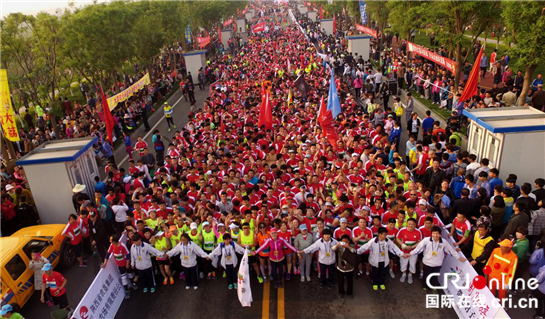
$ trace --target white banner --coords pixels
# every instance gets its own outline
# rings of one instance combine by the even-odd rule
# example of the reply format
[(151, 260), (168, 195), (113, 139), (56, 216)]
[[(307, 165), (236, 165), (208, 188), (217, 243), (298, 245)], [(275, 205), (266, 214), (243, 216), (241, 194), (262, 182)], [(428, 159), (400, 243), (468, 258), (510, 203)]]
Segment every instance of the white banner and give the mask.
[(248, 250), (246, 249), (243, 257), (242, 257), (239, 269), (237, 281), (237, 291), (238, 297), (240, 302), (243, 307), (250, 307), (253, 300), (252, 295), (250, 284), (250, 279), (248, 257)]
[[(106, 267), (100, 270), (87, 291), (73, 313), (72, 319), (105, 319), (114, 318), (125, 296), (125, 289), (122, 284), (120, 275), (113, 254), (109, 258)], [(126, 242), (126, 237), (124, 233), (120, 238), (120, 242)]]
[[(426, 308), (445, 308), (448, 304), (455, 310), (459, 318), (473, 319), (480, 318), (510, 318), (490, 290), (487, 285), (481, 289), (477, 289), (473, 283), (474, 279), (479, 276), (475, 270), (468, 261), (460, 262), (457, 258), (447, 255), (444, 260), (438, 280), (441, 286), (447, 288), (443, 289), (446, 295), (437, 295), (437, 303), (430, 301), (430, 293), (427, 297), (426, 304)], [(453, 238), (449, 236), (449, 232), (445, 229), (451, 229), (449, 224), (442, 231), (442, 239), (453, 245), (455, 242)], [(444, 274), (458, 274), (459, 281), (452, 280), (447, 276), (447, 283), (443, 282), (445, 278)], [(460, 251), (459, 255), (464, 256)]]

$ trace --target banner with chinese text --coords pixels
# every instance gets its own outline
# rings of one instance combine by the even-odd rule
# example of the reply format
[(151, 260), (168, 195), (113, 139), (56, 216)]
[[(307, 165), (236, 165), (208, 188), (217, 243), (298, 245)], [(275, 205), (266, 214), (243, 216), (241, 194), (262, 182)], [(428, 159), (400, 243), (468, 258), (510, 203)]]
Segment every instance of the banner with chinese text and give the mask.
[(377, 31), (370, 28), (356, 23), (356, 29), (361, 32), (368, 34), (374, 37), (375, 38), (377, 38)]
[(407, 49), (409, 52), (413, 52), (423, 57), (444, 67), (454, 73), (455, 73), (456, 63), (452, 60), (441, 56), (425, 48), (415, 44), (411, 42), (407, 42)]
[(150, 83), (149, 73), (148, 73), (135, 83), (128, 88), (121, 92), (107, 99), (110, 110), (112, 110), (120, 103), (130, 98), (132, 95), (140, 90)]
[(1, 69), (0, 72), (0, 82), (1, 80), (0, 89), (1, 98), (0, 103), (0, 115), (2, 128), (5, 136), (9, 141), (15, 142), (20, 140), (15, 120), (15, 117), (12, 105), (11, 100), (8, 81), (6, 69)]

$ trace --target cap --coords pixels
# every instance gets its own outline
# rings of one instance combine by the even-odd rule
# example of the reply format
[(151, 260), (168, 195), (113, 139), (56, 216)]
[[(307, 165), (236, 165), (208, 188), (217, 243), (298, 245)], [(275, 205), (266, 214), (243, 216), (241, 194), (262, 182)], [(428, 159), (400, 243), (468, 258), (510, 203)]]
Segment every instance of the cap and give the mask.
[(370, 207), (368, 206), (363, 206), (362, 209), (367, 211), (371, 211)]
[(302, 231), (304, 230), (308, 230), (307, 226), (305, 225), (307, 224), (303, 224), (299, 226), (299, 230)]
[(194, 230), (192, 229), (198, 229), (198, 227), (197, 223), (193, 222), (190, 224), (190, 229)]
[(420, 205), (428, 205), (428, 202), (424, 199), (420, 199), (418, 203)]
[(160, 231), (156, 233), (155, 236), (163, 236), (164, 234), (164, 232), (162, 231)]
[(202, 223), (203, 228), (205, 226), (209, 226), (209, 223), (210, 222), (206, 221)]
[(326, 202), (325, 205), (326, 206), (332, 206), (334, 205), (330, 202)]
[(52, 269), (52, 264), (50, 263), (48, 263), (44, 265), (42, 269), (42, 271), (48, 271)]
[(5, 185), (7, 186), (5, 187), (7, 191), (9, 191), (15, 187), (10, 184), (7, 184), (9, 185)]
[(510, 249), (513, 245), (512, 241), (509, 240), (509, 239), (505, 239), (498, 244), (501, 247), (510, 247)]
[(230, 229), (234, 229), (239, 228), (238, 225), (237, 225), (233, 223), (232, 222), (229, 226)]
[(342, 223), (347, 223), (347, 219), (343, 217), (344, 218), (340, 218), (339, 222)]
[(287, 205), (282, 205), (281, 209), (285, 209), (284, 208), (288, 209), (290, 207)]
[(270, 233), (276, 233), (279, 231), (275, 228), (271, 228)]
[[(74, 193), (78, 193), (83, 191), (86, 187), (86, 185), (78, 184), (76, 184), (72, 190)], [(6, 188), (7, 190), (7, 187)]]
[(217, 224), (217, 227), (223, 227), (226, 225), (224, 223), (221, 223)]
[(2, 307), (0, 311), (0, 315), (3, 316), (7, 314), (9, 312), (13, 311), (13, 307), (9, 304), (7, 304), (3, 306)]

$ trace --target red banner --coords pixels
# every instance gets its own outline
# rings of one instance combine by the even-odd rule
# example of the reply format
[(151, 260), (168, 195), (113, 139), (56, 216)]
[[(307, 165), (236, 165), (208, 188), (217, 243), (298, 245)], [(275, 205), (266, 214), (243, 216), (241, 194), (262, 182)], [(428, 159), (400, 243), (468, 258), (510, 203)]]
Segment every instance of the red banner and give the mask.
[(449, 70), (453, 73), (455, 73), (456, 63), (452, 60), (441, 56), (425, 48), (415, 44), (411, 42), (407, 42), (407, 48), (409, 52), (413, 52), (423, 57), (444, 67)]
[(197, 37), (197, 41), (201, 49), (205, 47), (206, 45), (210, 43), (210, 36), (206, 36), (208, 37)]
[(252, 28), (253, 33), (261, 32), (265, 31), (265, 24), (266, 23), (262, 22), (257, 24)]
[(229, 20), (223, 22), (223, 26), (226, 27), (231, 24), (233, 23), (233, 19), (229, 19)]
[(368, 34), (374, 37), (375, 38), (377, 38), (377, 31), (359, 24), (356, 23), (356, 29), (361, 32)]

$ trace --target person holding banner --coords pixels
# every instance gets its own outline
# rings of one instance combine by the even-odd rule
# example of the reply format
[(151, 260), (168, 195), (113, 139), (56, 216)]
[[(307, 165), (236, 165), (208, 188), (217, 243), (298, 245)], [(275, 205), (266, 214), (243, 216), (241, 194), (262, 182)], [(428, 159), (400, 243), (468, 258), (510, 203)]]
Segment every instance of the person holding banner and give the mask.
[[(423, 282), (423, 290), (426, 291), (430, 288), (428, 283), (432, 283), (432, 286), (439, 287), (438, 276), (435, 274), (439, 274), (446, 254), (449, 254), (455, 258), (460, 248), (455, 249), (447, 242), (442, 240), (441, 233), (441, 228), (438, 226), (433, 226), (431, 231), (433, 236), (424, 239), (409, 253), (404, 254), (404, 258), (409, 258), (412, 256), (416, 256), (421, 253), (423, 253), (423, 257), (422, 261), (424, 266), (423, 269), (424, 273)], [(468, 259), (459, 256), (458, 260), (462, 262)], [(430, 278), (429, 279), (430, 275), (435, 275)], [(435, 289), (432, 293), (436, 293)]]
[(237, 289), (237, 276), (236, 268), (238, 261), (237, 254), (244, 254), (245, 249), (238, 244), (232, 241), (230, 234), (227, 233), (222, 236), (223, 242), (219, 245), (211, 252), (207, 258), (208, 260), (216, 258), (221, 256), (220, 262), (223, 268), (225, 269), (228, 283), (228, 290)]
[(130, 278), (135, 276), (130, 270), (130, 255), (126, 245), (120, 242), (120, 235), (115, 234), (110, 237), (110, 246), (101, 268), (105, 268), (108, 262), (110, 255), (114, 254), (113, 255), (120, 275), (122, 284), (125, 288), (125, 300), (130, 298), (130, 288), (137, 289), (136, 283), (130, 283)]

